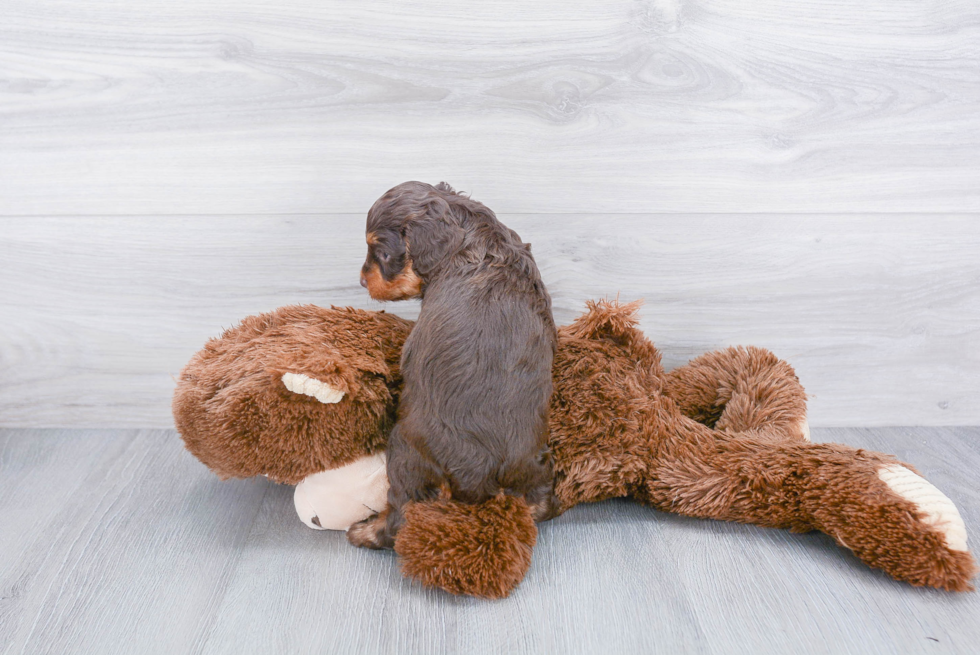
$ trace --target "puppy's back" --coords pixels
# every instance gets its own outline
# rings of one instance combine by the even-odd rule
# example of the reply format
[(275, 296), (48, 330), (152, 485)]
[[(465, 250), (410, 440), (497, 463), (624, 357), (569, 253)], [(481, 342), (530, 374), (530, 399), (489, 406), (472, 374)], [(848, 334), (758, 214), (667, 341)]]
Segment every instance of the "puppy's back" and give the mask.
[(425, 446), (444, 469), (455, 499), (477, 503), (502, 490), (522, 496), (535, 486), (550, 485), (551, 473), (543, 456), (547, 447), (547, 417), (551, 391), (551, 369), (556, 339), (550, 299), (528, 247), (488, 210), (463, 226), (467, 234), (457, 267), (428, 282), (419, 319), (403, 350), (402, 369), (406, 381), (401, 419), (409, 433), (425, 436)]

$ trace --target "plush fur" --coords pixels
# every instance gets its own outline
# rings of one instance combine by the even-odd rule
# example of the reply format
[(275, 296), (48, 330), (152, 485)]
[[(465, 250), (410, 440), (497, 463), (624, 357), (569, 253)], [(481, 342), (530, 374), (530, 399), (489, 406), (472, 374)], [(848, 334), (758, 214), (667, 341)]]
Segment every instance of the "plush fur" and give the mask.
[(463, 594), (486, 598), (502, 598), (508, 596), (524, 577), (530, 566), (538, 530), (530, 509), (523, 499), (501, 493), (495, 497), (478, 504), (463, 503), (442, 498), (428, 502), (407, 504), (404, 510), (406, 523), (396, 537), (395, 550), (401, 559), (403, 573), (429, 586), (440, 588), (455, 594)]
[(553, 470), (548, 452), (547, 423), (556, 335), (550, 300), (528, 246), (484, 205), (456, 192), (444, 183), (434, 187), (420, 182), (405, 182), (388, 191), (372, 206), (367, 219), (368, 254), (361, 275), (375, 299), (397, 299), (416, 295), (422, 298), (419, 318), (403, 348), (401, 371), (404, 382), (397, 422), (389, 436), (387, 471), (390, 486), (387, 511), (352, 528), (347, 535), (353, 544), (370, 548), (394, 547), (394, 539), (403, 522), (402, 507), (407, 503), (433, 499), (444, 488), (454, 500), (476, 505), (504, 493), (525, 499), (539, 519), (553, 515)]
[[(554, 391), (549, 422), (555, 473), (554, 489), (563, 510), (580, 503), (627, 495), (663, 511), (803, 531), (822, 530), (870, 566), (882, 569), (900, 581), (958, 591), (972, 589), (970, 579), (977, 571), (972, 555), (954, 537), (964, 528), (954, 508), (939, 522), (926, 508), (894, 490), (882, 473), (897, 467), (911, 476), (914, 469), (891, 456), (836, 444), (812, 444), (807, 439), (804, 392), (791, 367), (762, 348), (735, 348), (705, 355), (667, 374), (663, 371), (658, 350), (636, 329), (635, 304), (596, 302), (571, 325), (561, 328), (553, 370)], [(505, 595), (520, 581), (533, 537), (526, 523), (513, 520), (521, 512), (477, 514), (463, 505), (444, 498), (414, 505), (395, 545), (406, 575), (452, 592), (494, 597)], [(201, 379), (218, 378), (233, 386), (237, 373), (226, 368), (233, 359), (212, 358), (194, 365), (194, 376), (182, 376), (176, 392), (188, 401), (174, 404), (176, 419), (187, 444), (204, 462), (224, 475), (246, 476), (284, 467), (284, 452), (306, 462), (305, 426), (322, 419), (341, 425), (363, 409), (346, 399), (322, 409), (303, 401), (310, 414), (291, 414), (276, 423), (282, 443), (296, 446), (265, 449), (251, 437), (250, 430), (265, 431), (260, 422), (231, 422), (239, 429), (209, 431), (211, 412), (227, 421), (243, 408), (242, 402), (224, 411), (222, 404), (235, 402), (235, 389), (207, 402), (191, 388)], [(324, 431), (319, 449), (350, 455), (354, 440), (346, 433)], [(386, 380), (370, 416), (388, 416), (397, 397), (395, 377)], [(371, 344), (392, 338), (385, 320), (360, 324)], [(361, 454), (382, 446), (386, 421), (376, 421), (380, 433), (363, 439)], [(238, 359), (265, 359), (263, 340), (238, 350)], [(286, 322), (327, 311), (307, 307), (280, 310)], [(378, 347), (373, 368), (392, 355)], [(198, 421), (187, 421), (179, 411), (198, 416)], [(489, 577), (496, 566), (503, 572), (496, 580)], [(202, 365), (222, 370), (199, 371)]]

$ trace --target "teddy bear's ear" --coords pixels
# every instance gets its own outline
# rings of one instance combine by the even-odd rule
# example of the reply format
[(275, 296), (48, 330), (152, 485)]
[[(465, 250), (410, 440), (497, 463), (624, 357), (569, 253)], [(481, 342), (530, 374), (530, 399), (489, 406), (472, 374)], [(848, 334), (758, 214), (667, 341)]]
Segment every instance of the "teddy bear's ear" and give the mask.
[(290, 391), (312, 397), (325, 404), (332, 404), (340, 402), (346, 394), (345, 389), (347, 385), (341, 380), (335, 379), (330, 382), (311, 377), (301, 373), (286, 372), (281, 376), (281, 380), (285, 387)]
[(342, 353), (333, 348), (322, 347), (318, 350), (303, 344), (296, 348), (277, 353), (267, 362), (266, 371), (272, 383), (290, 392), (315, 399), (324, 404), (340, 403), (345, 397), (357, 396), (361, 385), (359, 379), (363, 372)]

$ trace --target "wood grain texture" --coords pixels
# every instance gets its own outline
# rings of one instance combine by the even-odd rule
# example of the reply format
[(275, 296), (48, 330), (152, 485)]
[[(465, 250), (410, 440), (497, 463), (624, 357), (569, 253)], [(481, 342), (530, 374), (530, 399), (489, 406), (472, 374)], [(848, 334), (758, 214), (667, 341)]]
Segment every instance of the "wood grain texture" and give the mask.
[[(579, 507), (542, 526), (530, 574), (509, 599), (493, 602), (447, 596), (402, 579), (392, 553), (357, 550), (348, 545), (342, 533), (311, 531), (294, 518), (290, 488), (262, 480), (221, 482), (184, 450), (174, 431), (0, 430), (0, 653), (323, 653), (791, 653), (891, 654), (900, 653), (971, 653), (980, 637), (980, 596), (913, 588), (866, 567), (827, 537), (672, 516), (624, 500)], [(814, 439), (892, 452), (915, 465), (960, 507), (973, 546), (980, 535), (980, 428), (815, 429)]]
[(512, 1), (351, 3), (338, 0), (228, 1), (11, 0), (5, 3), (0, 45), (0, 215), (198, 214), (363, 212), (382, 190), (406, 179), (451, 180), (502, 212), (980, 212), (980, 6), (973, 0), (826, 2), (790, 0), (742, 3), (719, 0)]
[[(530, 242), (553, 298), (557, 322), (568, 323), (583, 310), (586, 299), (619, 295), (624, 300), (645, 298), (641, 327), (663, 350), (667, 367), (675, 367), (704, 352), (735, 344), (767, 346), (794, 366), (809, 394), (812, 425), (969, 425), (980, 421), (980, 228), (971, 216), (849, 216), (579, 215), (569, 216), (505, 215), (501, 218)], [(355, 277), (365, 253), (362, 214), (346, 216), (138, 217), (0, 219), (0, 426), (172, 427), (169, 406), (174, 376), (205, 341), (248, 315), (291, 303), (337, 304), (377, 309)], [(411, 318), (418, 312), (416, 303), (394, 303), (386, 309)]]
[(213, 615), (267, 487), (251, 481), (234, 486), (212, 485), (206, 477), (187, 475), (190, 465), (172, 431), (87, 432), (83, 431), (0, 431), (0, 479), (7, 488), (0, 503), (0, 524), (3, 528), (0, 552), (0, 608), (0, 653), (72, 653), (193, 652), (205, 631), (207, 618)]

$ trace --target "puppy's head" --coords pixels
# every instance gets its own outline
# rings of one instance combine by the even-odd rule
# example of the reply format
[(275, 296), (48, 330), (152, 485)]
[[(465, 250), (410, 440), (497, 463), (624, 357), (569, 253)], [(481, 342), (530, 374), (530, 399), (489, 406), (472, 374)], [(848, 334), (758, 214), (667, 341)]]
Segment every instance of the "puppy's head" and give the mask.
[(366, 233), (368, 252), (361, 273), (361, 284), (367, 288), (371, 297), (377, 300), (401, 300), (422, 296), (426, 285), (461, 248), (463, 240), (463, 231), (454, 217), (447, 199), (457, 195), (445, 182), (435, 186), (419, 182), (406, 182), (391, 189), (375, 202), (368, 214)]

